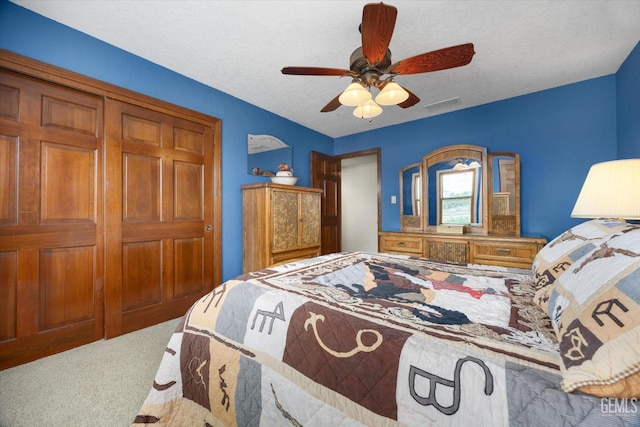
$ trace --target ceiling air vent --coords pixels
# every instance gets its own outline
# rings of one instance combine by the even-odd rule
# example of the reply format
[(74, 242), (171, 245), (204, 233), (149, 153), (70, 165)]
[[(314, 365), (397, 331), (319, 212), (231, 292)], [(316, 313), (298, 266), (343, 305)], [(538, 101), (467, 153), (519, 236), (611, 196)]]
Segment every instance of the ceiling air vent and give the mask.
[(426, 109), (430, 111), (437, 111), (453, 107), (453, 106), (457, 105), (461, 102), (459, 97), (456, 97), (430, 104), (426, 105), (425, 108)]

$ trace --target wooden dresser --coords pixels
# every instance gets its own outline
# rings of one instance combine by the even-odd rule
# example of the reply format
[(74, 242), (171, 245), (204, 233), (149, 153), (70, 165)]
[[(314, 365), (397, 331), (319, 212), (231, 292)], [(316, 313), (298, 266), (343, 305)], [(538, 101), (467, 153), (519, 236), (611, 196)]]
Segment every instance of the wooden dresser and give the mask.
[(320, 255), (321, 239), (321, 189), (268, 183), (262, 183), (242, 186), (243, 236), (243, 272), (245, 273), (288, 262)]
[(435, 260), (494, 265), (529, 269), (536, 255), (546, 242), (545, 238), (533, 238), (514, 236), (500, 236), (467, 234), (455, 235), (428, 233), (388, 232), (379, 232), (379, 248), (380, 252), (395, 253), (423, 257)]

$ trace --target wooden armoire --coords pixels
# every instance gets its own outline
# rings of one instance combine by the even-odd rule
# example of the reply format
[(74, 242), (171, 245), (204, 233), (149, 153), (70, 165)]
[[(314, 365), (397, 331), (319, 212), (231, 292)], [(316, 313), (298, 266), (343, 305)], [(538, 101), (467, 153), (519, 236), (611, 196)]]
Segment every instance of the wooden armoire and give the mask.
[(320, 215), (322, 189), (267, 183), (246, 185), (242, 187), (243, 233), (243, 272), (246, 273), (266, 268), (270, 266), (321, 255), (321, 232)]
[(0, 51), (0, 370), (99, 339), (112, 337), (184, 315), (190, 304), (221, 282), (221, 149), (220, 120), (4, 51)]

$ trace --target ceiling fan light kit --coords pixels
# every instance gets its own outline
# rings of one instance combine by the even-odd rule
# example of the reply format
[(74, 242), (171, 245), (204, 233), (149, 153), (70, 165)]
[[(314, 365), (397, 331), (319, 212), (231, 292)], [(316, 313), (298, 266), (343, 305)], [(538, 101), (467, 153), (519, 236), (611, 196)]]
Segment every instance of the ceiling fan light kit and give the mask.
[(382, 108), (378, 105), (372, 100), (370, 100), (360, 105), (354, 110), (353, 115), (356, 117), (364, 119), (369, 119), (379, 115), (382, 113)]
[(398, 84), (392, 81), (389, 81), (375, 98), (375, 102), (380, 105), (397, 105), (405, 101), (409, 98), (409, 93)]
[(339, 96), (339, 100), (342, 105), (349, 106), (358, 106), (372, 99), (372, 94), (360, 83), (354, 80)]
[[(396, 7), (380, 3), (371, 3), (364, 6), (362, 20), (360, 27), (362, 45), (353, 52), (350, 58), (350, 70), (321, 67), (285, 67), (280, 71), (284, 74), (308, 76), (352, 76), (352, 82), (343, 92), (328, 103), (320, 112), (332, 112), (342, 105), (358, 107), (352, 112), (356, 117), (369, 119), (378, 115), (383, 111), (379, 105), (397, 105), (402, 108), (408, 108), (418, 103), (421, 99), (392, 80), (394, 76), (432, 72), (466, 65), (470, 63), (475, 53), (472, 42), (425, 53), (392, 63), (390, 50), (388, 49), (395, 26), (397, 11)], [(373, 102), (370, 87), (376, 87), (380, 92)], [(388, 73), (389, 77), (382, 78)]]

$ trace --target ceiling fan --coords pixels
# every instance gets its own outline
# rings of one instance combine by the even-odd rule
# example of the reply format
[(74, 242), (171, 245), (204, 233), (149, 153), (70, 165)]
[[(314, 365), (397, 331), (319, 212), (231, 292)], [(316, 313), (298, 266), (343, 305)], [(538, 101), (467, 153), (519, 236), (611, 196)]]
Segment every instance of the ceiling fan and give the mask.
[[(293, 66), (282, 68), (281, 73), (288, 75), (330, 76), (352, 76), (352, 82), (345, 90), (326, 105), (320, 112), (330, 112), (336, 110), (340, 105), (355, 106), (354, 115), (361, 118), (371, 118), (383, 112), (379, 105), (397, 105), (402, 108), (407, 108), (417, 104), (420, 100), (416, 95), (405, 89), (393, 81), (396, 75), (416, 74), (448, 69), (466, 65), (470, 63), (475, 52), (472, 42), (425, 53), (392, 63), (390, 50), (388, 48), (395, 26), (397, 11), (395, 7), (381, 3), (364, 5), (360, 30), (363, 44), (353, 52), (350, 58), (350, 69)], [(373, 86), (381, 91), (373, 101), (370, 90)]]

